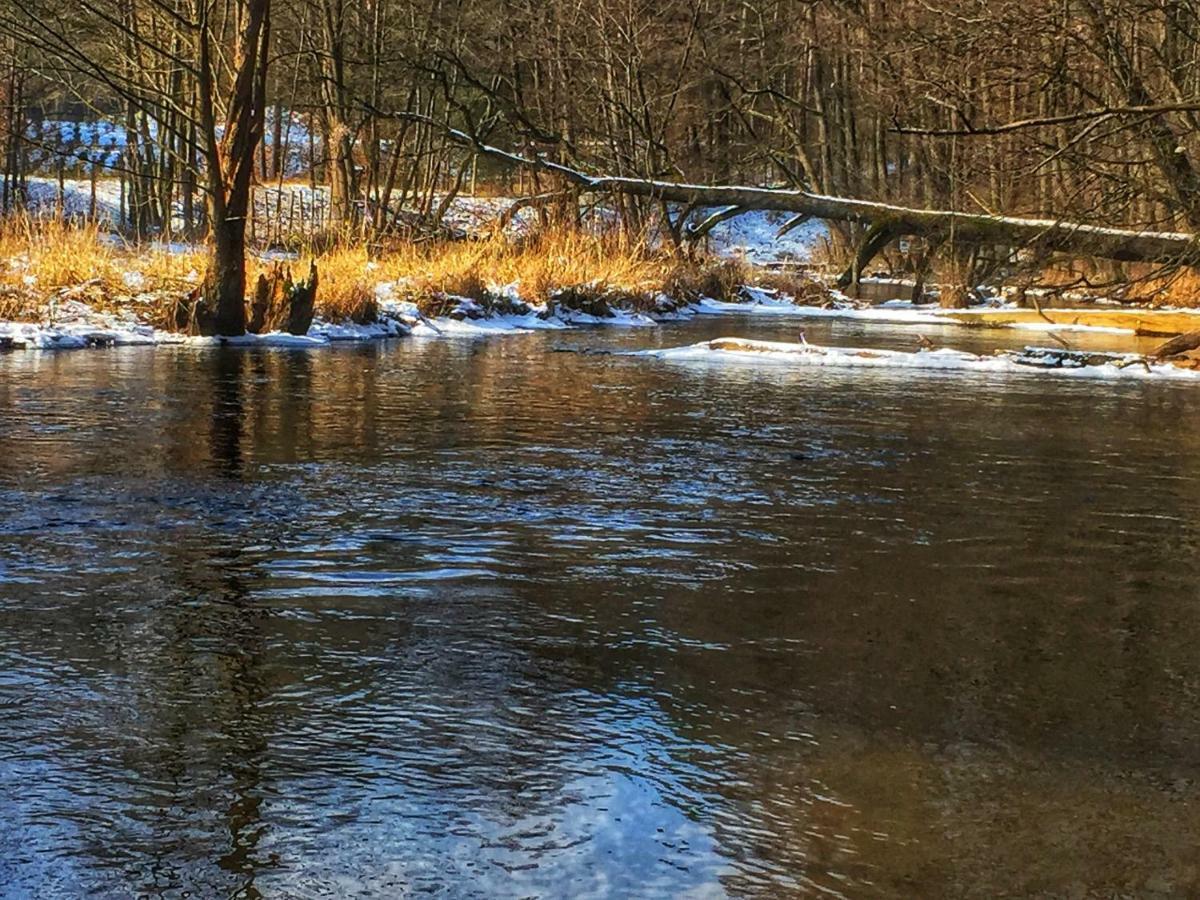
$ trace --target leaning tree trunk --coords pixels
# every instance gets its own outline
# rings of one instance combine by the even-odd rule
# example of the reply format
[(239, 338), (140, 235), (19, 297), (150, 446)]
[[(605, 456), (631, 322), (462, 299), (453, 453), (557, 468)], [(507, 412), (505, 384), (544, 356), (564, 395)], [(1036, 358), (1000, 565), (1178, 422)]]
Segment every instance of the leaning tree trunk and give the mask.
[(904, 207), (891, 204), (817, 194), (807, 191), (731, 185), (705, 185), (590, 174), (537, 157), (531, 158), (488, 145), (478, 137), (444, 125), (427, 115), (405, 112), (379, 113), (396, 119), (418, 121), (442, 128), (452, 140), (487, 156), (533, 170), (554, 172), (583, 191), (649, 198), (703, 208), (736, 208), (740, 213), (755, 210), (773, 210), (867, 226), (868, 232), (851, 268), (839, 281), (844, 285), (851, 283), (890, 239), (906, 235), (917, 236), (939, 243), (952, 235), (957, 245), (1000, 244), (1045, 253), (1051, 252), (1105, 258), (1119, 261), (1200, 267), (1200, 235), (1106, 227), (1067, 221)]

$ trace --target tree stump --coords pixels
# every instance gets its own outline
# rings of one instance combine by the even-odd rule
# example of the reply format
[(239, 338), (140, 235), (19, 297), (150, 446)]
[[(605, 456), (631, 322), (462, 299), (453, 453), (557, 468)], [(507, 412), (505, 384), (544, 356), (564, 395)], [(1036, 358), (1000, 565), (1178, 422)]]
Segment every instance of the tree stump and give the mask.
[(265, 330), (268, 315), (271, 309), (278, 282), (275, 278), (268, 280), (266, 274), (260, 273), (257, 281), (247, 329), (250, 334), (261, 334)]
[(289, 305), (287, 331), (294, 335), (306, 335), (312, 323), (315, 312), (315, 301), (318, 285), (318, 270), (314, 260), (310, 265), (309, 277), (304, 281), (293, 283), (288, 272), (286, 287)]

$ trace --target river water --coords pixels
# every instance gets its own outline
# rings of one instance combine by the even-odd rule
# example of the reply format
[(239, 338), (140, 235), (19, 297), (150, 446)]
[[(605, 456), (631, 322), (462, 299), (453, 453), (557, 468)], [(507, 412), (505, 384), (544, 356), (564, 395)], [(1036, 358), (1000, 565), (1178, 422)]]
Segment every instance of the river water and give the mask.
[[(560, 349), (669, 346), (726, 334), (789, 339), (798, 323), (778, 318), (468, 340), (412, 340), (315, 352), (161, 349), (0, 355), (0, 896), (381, 897), (1044, 896), (1194, 896), (1200, 889), (1200, 604), (1197, 592), (1200, 491), (1196, 386), (900, 371), (714, 367)], [(913, 332), (830, 322), (807, 326), (810, 341), (911, 348)], [(955, 346), (984, 350), (1000, 339), (960, 329), (940, 335)]]

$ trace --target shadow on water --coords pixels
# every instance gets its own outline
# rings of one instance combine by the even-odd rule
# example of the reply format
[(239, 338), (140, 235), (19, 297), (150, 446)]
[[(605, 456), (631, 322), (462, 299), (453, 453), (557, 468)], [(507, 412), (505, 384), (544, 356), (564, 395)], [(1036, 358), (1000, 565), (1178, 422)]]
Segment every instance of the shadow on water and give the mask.
[[(184, 590), (196, 596), (210, 598), (208, 611), (214, 639), (225, 646), (219, 658), (221, 683), (226, 696), (220, 701), (223, 737), (230, 747), (222, 766), (229, 783), (226, 816), (229, 838), (229, 850), (215, 860), (217, 865), (241, 880), (230, 896), (258, 900), (262, 895), (255, 886), (255, 873), (270, 862), (257, 859), (257, 848), (265, 827), (260, 814), (263, 797), (262, 763), (267, 750), (267, 726), (261, 718), (266, 694), (264, 670), (265, 641), (262, 628), (265, 613), (255, 604), (246, 583), (253, 578), (254, 560), (245, 560), (242, 542), (234, 536), (218, 532), (209, 557), (200, 562), (200, 571), (212, 572), (216, 585), (184, 578)], [(246, 416), (246, 378), (261, 384), (267, 376), (261, 354), (253, 355), (231, 348), (222, 348), (214, 354), (213, 405), (210, 445), (215, 471), (229, 479), (241, 479), (245, 473), (242, 442)]]
[(243, 382), (248, 354), (241, 348), (221, 347), (215, 351), (212, 367), (212, 412), (209, 444), (214, 467), (217, 472), (231, 478), (240, 478), (243, 472), (242, 437), (245, 415), (245, 386)]
[[(184, 883), (232, 897), (261, 898), (254, 881), (258, 872), (274, 863), (257, 848), (267, 826), (260, 814), (265, 789), (263, 768), (273, 724), (269, 711), (266, 625), (268, 615), (253, 598), (256, 559), (246, 553), (247, 526), (257, 518), (255, 493), (216, 484), (197, 495), (170, 498), (177, 503), (204, 506), (211, 515), (200, 533), (156, 548), (162, 577), (170, 587), (141, 626), (157, 639), (132, 653), (143, 664), (141, 696), (148, 705), (138, 716), (146, 725), (137, 742), (147, 750), (132, 767), (141, 783), (156, 786), (160, 794), (147, 800), (161, 812), (148, 837), (145, 863), (126, 861), (123, 878), (140, 892), (171, 895)], [(210, 409), (207, 443), (213, 472), (226, 482), (242, 482), (247, 476), (248, 387), (266, 377), (262, 356), (222, 347), (208, 359)], [(196, 868), (194, 862), (207, 859), (228, 876), (228, 880)], [(197, 822), (211, 821), (214, 831), (197, 830)]]

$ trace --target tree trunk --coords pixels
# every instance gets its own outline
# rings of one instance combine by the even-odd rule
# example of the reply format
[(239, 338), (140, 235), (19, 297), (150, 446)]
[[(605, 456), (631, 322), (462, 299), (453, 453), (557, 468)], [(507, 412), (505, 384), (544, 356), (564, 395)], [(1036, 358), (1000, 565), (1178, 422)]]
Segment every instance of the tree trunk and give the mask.
[(246, 278), (245, 253), (245, 218), (226, 218), (213, 223), (208, 266), (202, 290), (204, 304), (212, 311), (212, 333), (225, 336), (239, 336), (246, 332), (245, 296)]
[(323, 43), (321, 88), (324, 106), (326, 171), (330, 192), (330, 220), (344, 226), (353, 224), (355, 219), (357, 192), (357, 176), (354, 159), (355, 137), (349, 126), (349, 105), (345, 74), (346, 56), (346, 0), (323, 0), (321, 9), (322, 39)]
[(252, 184), (258, 147), (262, 139), (265, 125), (266, 82), (269, 56), (270, 0), (244, 0), (245, 28), (236, 49), (234, 69), (235, 76), (224, 132), (218, 141), (215, 119), (215, 78), (207, 2), (197, 2), (202, 13), (198, 32), (200, 67), (199, 75), (200, 115), (204, 136), (211, 231), (209, 267), (203, 283), (196, 319), (203, 332), (210, 321), (213, 334), (238, 337), (246, 332), (245, 296), (246, 276), (245, 250), (246, 228), (252, 200)]
[(330, 211), (331, 221), (341, 224), (352, 224), (355, 217), (355, 202), (357, 195), (357, 183), (353, 153), (353, 137), (349, 129), (340, 119), (331, 118), (327, 130), (327, 168), (330, 192)]

